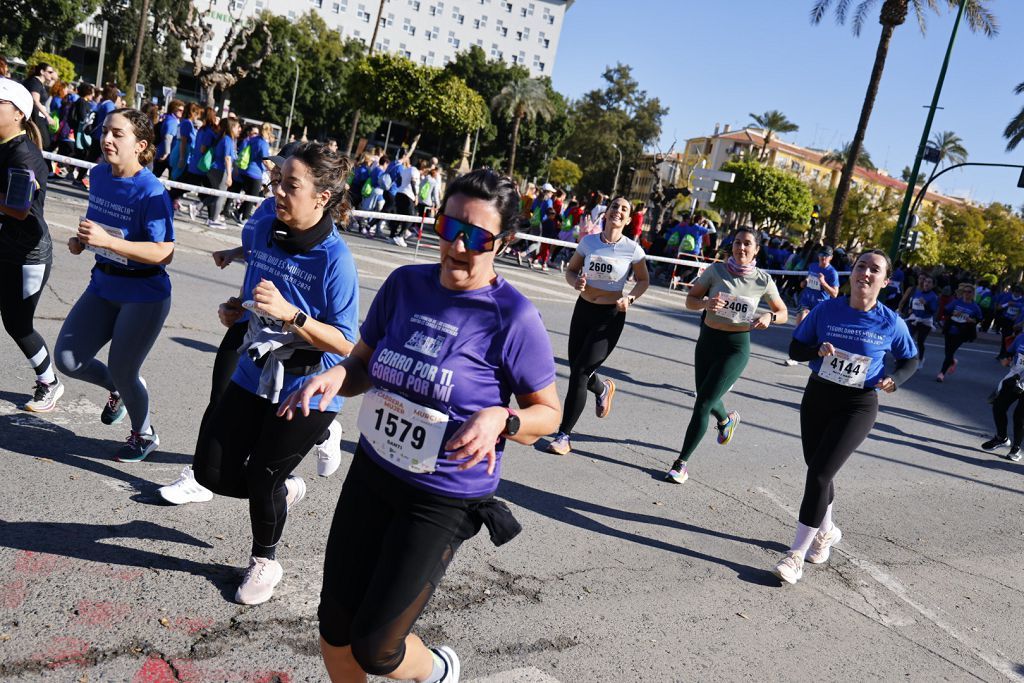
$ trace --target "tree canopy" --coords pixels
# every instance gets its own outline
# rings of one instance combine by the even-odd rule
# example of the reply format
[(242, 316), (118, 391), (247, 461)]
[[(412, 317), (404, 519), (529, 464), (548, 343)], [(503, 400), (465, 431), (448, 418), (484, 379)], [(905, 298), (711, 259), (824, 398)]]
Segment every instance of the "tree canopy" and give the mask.
[(11, 53), (31, 54), (38, 49), (61, 52), (70, 46), (75, 35), (77, 26), (84, 21), (96, 10), (99, 0), (4, 0), (3, 19), (0, 23), (0, 48)]
[(618, 160), (613, 144), (617, 144), (623, 153), (623, 173), (645, 148), (655, 143), (660, 135), (662, 118), (669, 112), (657, 98), (650, 98), (633, 77), (631, 66), (620, 64), (606, 69), (603, 74), (606, 87), (586, 92), (579, 101), (572, 102), (569, 116), (571, 132), (559, 150), (562, 157), (580, 159), (584, 174), (580, 182), (580, 189), (610, 191), (612, 186)]
[(772, 227), (786, 226), (792, 223), (807, 223), (812, 209), (811, 194), (807, 187), (793, 175), (748, 159), (741, 161), (730, 161), (722, 166), (722, 171), (736, 173), (734, 183), (724, 183), (719, 186), (713, 207), (720, 211), (732, 212), (749, 218), (751, 224)]

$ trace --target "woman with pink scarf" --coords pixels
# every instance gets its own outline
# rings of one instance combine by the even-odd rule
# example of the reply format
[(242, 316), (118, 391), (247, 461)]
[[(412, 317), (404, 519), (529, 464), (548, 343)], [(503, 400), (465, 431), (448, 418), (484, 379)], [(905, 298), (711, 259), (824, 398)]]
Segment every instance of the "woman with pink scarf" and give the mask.
[[(748, 362), (750, 350), (749, 330), (762, 330), (787, 321), (788, 311), (770, 275), (754, 266), (760, 246), (759, 234), (751, 229), (741, 228), (735, 233), (731, 256), (725, 263), (715, 263), (705, 269), (693, 284), (686, 298), (687, 310), (703, 311), (701, 328), (695, 351), (696, 400), (680, 454), (665, 477), (666, 481), (682, 485), (688, 478), (687, 462), (706, 433), (710, 414), (717, 418), (718, 444), (725, 445), (730, 442), (740, 421), (740, 414), (735, 411), (727, 412), (722, 399), (740, 377)], [(770, 310), (758, 311), (758, 304), (763, 301)]]

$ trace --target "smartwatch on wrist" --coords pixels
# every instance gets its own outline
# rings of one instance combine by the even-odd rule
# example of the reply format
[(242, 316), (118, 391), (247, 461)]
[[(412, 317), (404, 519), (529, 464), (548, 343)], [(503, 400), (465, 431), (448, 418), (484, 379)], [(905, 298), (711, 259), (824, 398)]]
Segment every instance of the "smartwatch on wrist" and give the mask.
[(771, 320), (771, 324), (775, 324), (777, 320), (777, 314), (774, 312), (770, 312)]
[(508, 414), (505, 424), (505, 428), (502, 433), (503, 436), (511, 437), (516, 435), (519, 431), (521, 427), (521, 421), (517, 412), (511, 408), (506, 407)]
[(308, 318), (306, 314), (300, 310), (295, 314), (292, 320), (289, 324), (293, 327), (298, 328), (302, 328), (306, 322)]
[(636, 298), (636, 296), (631, 295), (629, 296), (628, 297), (628, 303), (631, 305), (635, 302)]

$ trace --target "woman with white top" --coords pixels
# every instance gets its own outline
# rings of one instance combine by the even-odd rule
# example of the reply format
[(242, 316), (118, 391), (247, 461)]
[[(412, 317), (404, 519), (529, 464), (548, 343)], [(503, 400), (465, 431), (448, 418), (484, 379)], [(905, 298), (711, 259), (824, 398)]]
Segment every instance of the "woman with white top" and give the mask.
[[(649, 287), (649, 278), (643, 249), (634, 241), (624, 236), (623, 231), (630, 221), (631, 203), (621, 195), (611, 201), (605, 214), (603, 230), (581, 240), (565, 271), (566, 281), (580, 293), (575, 306), (570, 326), (568, 349), (570, 375), (559, 433), (547, 448), (549, 452), (564, 456), (571, 451), (570, 436), (585, 406), (587, 390), (596, 396), (596, 416), (603, 419), (610, 413), (615, 390), (614, 381), (599, 379), (597, 372), (615, 348), (623, 329), (627, 310)], [(631, 273), (636, 282), (628, 296), (623, 292)]]

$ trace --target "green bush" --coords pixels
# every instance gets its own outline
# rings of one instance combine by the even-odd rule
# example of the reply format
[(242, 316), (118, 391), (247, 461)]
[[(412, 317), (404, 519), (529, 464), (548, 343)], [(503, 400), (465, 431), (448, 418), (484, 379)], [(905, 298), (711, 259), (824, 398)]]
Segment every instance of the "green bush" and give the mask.
[(37, 50), (27, 59), (27, 68), (29, 72), (39, 63), (46, 63), (52, 66), (57, 70), (60, 80), (66, 83), (74, 83), (77, 78), (73, 64), (70, 60), (58, 55)]

